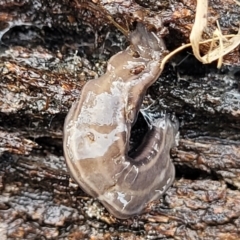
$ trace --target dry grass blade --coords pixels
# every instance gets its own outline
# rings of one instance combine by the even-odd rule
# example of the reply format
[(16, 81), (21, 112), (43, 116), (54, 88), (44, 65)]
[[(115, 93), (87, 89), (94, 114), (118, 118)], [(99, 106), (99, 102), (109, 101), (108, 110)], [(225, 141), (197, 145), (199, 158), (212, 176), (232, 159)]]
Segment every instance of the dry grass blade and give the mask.
[[(160, 69), (164, 69), (164, 67), (167, 61), (171, 58), (176, 54), (184, 49), (192, 46), (192, 44), (190, 43), (184, 45), (179, 47), (165, 56), (160, 64)], [(228, 42), (235, 38), (239, 39), (240, 41), (240, 29), (239, 32), (237, 35), (230, 34), (232, 35), (225, 35), (224, 38), (229, 39), (227, 38), (231, 38)], [(219, 40), (219, 37), (215, 37), (217, 38), (214, 38), (202, 41), (203, 42), (199, 42), (199, 46), (200, 45), (212, 42), (213, 41)], [(239, 44), (239, 40), (236, 44), (237, 47)], [(209, 54), (206, 54), (204, 57), (208, 58), (207, 57), (207, 55), (209, 56)], [(216, 50), (215, 48), (214, 52)]]
[[(163, 61), (161, 63), (160, 68), (163, 69), (167, 61), (178, 52), (186, 48), (191, 46), (194, 54), (197, 59), (204, 64), (210, 63), (218, 59), (218, 63), (217, 67), (220, 68), (223, 62), (223, 56), (227, 54), (237, 47), (240, 43), (240, 27), (237, 35), (222, 35), (222, 33), (219, 25), (217, 21), (218, 28), (214, 31), (212, 39), (205, 40), (200, 42), (203, 31), (207, 24), (208, 0), (197, 0), (197, 6), (195, 20), (190, 36), (190, 43), (182, 46), (176, 49), (164, 57)], [(208, 53), (202, 57), (201, 56), (199, 50), (199, 46), (204, 44), (211, 42)]]
[[(223, 57), (225, 55), (230, 52), (237, 47), (240, 43), (240, 28), (238, 34), (234, 36), (230, 39), (221, 44), (219, 44), (219, 47), (216, 48), (204, 56), (202, 57), (203, 63), (209, 63)], [(220, 43), (221, 43), (221, 39), (219, 39)], [(217, 66), (220, 67), (220, 65)]]
[(198, 60), (202, 62), (202, 59), (199, 52), (199, 43), (201, 39), (202, 34), (204, 29), (207, 25), (207, 20), (208, 4), (208, 0), (198, 0), (197, 2), (197, 6), (195, 20), (190, 36), (190, 42), (192, 46), (193, 52), (195, 56)]

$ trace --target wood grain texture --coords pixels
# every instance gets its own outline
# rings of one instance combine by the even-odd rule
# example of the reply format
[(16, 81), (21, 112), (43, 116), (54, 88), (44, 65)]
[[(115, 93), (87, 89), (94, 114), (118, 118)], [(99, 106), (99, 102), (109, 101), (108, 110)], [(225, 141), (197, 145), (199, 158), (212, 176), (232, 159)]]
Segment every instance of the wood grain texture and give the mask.
[[(240, 110), (239, 75), (239, 50), (226, 57), (226, 64), (221, 70), (217, 70), (214, 65), (202, 65), (186, 52), (180, 54), (167, 65), (158, 81), (150, 88), (144, 101), (146, 105), (153, 99), (157, 108), (175, 113), (180, 121), (180, 146), (172, 151), (177, 172), (176, 181), (162, 199), (149, 205), (147, 213), (136, 218), (122, 221), (113, 218), (98, 201), (89, 197), (70, 179), (64, 162), (62, 150), (62, 125), (67, 112), (86, 81), (104, 73), (108, 58), (127, 46), (123, 36), (103, 18), (98, 18), (89, 10), (76, 8), (68, 2), (62, 1), (52, 2), (40, 1), (33, 6), (30, 1), (12, 2), (0, 1), (1, 11), (0, 17), (2, 38), (0, 61), (0, 128), (1, 132), (0, 147), (1, 154), (0, 161), (0, 231), (3, 239), (35, 239), (44, 237), (50, 239), (112, 239), (144, 239), (148, 238), (183, 239), (236, 239), (240, 237), (239, 190), (239, 149), (240, 135), (239, 114)], [(165, 38), (169, 50), (187, 42), (194, 16), (194, 1), (170, 1), (173, 5), (160, 1), (148, 5), (154, 16), (156, 7), (165, 18), (169, 33)], [(239, 26), (239, 6), (229, 0), (227, 4), (217, 1), (210, 1), (210, 21), (219, 16), (220, 25), (225, 32), (235, 33)], [(132, 12), (136, 7), (143, 8), (138, 5), (130, 1), (125, 1), (125, 5), (118, 7), (119, 1), (102, 1), (104, 8), (112, 12), (115, 19), (122, 15), (132, 17)], [(137, 142), (144, 130), (144, 124), (140, 121), (134, 129), (131, 143)], [(16, 26), (9, 24), (14, 19), (21, 26)], [(32, 25), (24, 24), (31, 21)]]

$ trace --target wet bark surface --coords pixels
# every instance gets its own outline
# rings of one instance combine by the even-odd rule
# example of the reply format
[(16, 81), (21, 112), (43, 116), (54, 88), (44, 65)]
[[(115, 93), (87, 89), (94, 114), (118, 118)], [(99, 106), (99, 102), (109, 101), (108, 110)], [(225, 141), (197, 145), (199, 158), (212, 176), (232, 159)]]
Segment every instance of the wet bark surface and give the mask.
[[(85, 1), (78, 2), (70, 1), (17, 1), (12, 2), (1, 0), (0, 5), (0, 35), (1, 39), (0, 52), (0, 233), (3, 239), (225, 239), (236, 239), (240, 238), (240, 89), (239, 47), (224, 58), (224, 65), (220, 70), (216, 68), (216, 64), (203, 65), (195, 60), (189, 49), (174, 57), (166, 66), (162, 74), (155, 84), (151, 86), (144, 101), (145, 105), (152, 101), (154, 111), (164, 111), (175, 114), (180, 122), (180, 135), (179, 146), (173, 149), (171, 153), (177, 171), (176, 180), (163, 198), (146, 206), (146, 213), (127, 220), (119, 220), (110, 215), (98, 201), (86, 195), (70, 177), (64, 161), (62, 147), (62, 128), (65, 117), (72, 103), (79, 95), (82, 87), (87, 81), (103, 74), (108, 60), (114, 54), (129, 45), (124, 36), (103, 16)], [(188, 41), (189, 36), (194, 18), (196, 3), (195, 1), (167, 1), (122, 1), (101, 1), (100, 5), (122, 24), (133, 21), (142, 12), (148, 8), (151, 14), (161, 14), (169, 33), (165, 38), (169, 51)], [(218, 19), (224, 35), (238, 32), (240, 7), (233, 1), (223, 1), (209, 1), (209, 32), (205, 32), (204, 38), (210, 35), (210, 30), (215, 28), (215, 20)], [(132, 140), (144, 132), (144, 124), (140, 119), (134, 128)], [(143, 20), (148, 24), (153, 24), (151, 16)]]

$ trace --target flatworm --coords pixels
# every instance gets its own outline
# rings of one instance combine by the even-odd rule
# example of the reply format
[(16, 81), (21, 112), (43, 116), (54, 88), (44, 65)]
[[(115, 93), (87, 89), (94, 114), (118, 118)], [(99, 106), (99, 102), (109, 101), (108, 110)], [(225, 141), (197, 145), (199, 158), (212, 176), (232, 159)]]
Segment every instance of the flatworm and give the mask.
[(136, 29), (128, 35), (132, 45), (125, 50), (118, 53), (109, 60), (106, 72), (103, 76), (88, 82), (83, 88), (79, 98), (72, 106), (66, 118), (64, 128), (64, 152), (67, 165), (73, 178), (86, 193), (99, 199), (102, 203), (115, 217), (123, 219), (142, 213), (146, 204), (161, 197), (173, 182), (175, 175), (175, 169), (170, 157), (170, 149), (175, 145), (175, 139), (178, 129), (178, 122), (170, 120), (168, 116), (156, 118), (151, 118), (147, 112), (142, 111), (149, 124), (149, 130), (141, 144), (133, 155), (129, 156), (129, 142), (131, 129), (137, 118), (147, 88), (154, 83), (161, 73), (160, 64), (164, 54), (165, 48), (163, 40), (147, 29), (142, 23), (138, 23)]

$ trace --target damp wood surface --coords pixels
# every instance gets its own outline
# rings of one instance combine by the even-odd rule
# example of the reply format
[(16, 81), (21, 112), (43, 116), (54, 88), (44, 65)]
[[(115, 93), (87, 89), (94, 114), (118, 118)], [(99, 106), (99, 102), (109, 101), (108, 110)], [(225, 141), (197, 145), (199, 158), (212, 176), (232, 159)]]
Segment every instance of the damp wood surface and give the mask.
[[(79, 2), (57, 1), (37, 1), (33, 3), (29, 1), (4, 1), (0, 0), (0, 34), (1, 38), (0, 53), (0, 232), (4, 239), (168, 239), (227, 239), (231, 240), (240, 238), (240, 88), (239, 47), (224, 58), (224, 65), (220, 70), (216, 68), (216, 64), (202, 65), (191, 55), (191, 48), (179, 54), (168, 63), (160, 77), (148, 91), (144, 101), (145, 107), (152, 103), (155, 111), (163, 110), (170, 113), (175, 113), (180, 122), (180, 137), (179, 146), (171, 150), (171, 155), (177, 171), (175, 183), (166, 193), (164, 198), (149, 205), (147, 213), (127, 220), (119, 220), (110, 215), (98, 201), (86, 195), (70, 177), (64, 161), (62, 149), (62, 131), (64, 119), (71, 105), (79, 95), (82, 87), (87, 81), (103, 74), (108, 60), (112, 55), (125, 48), (128, 44), (124, 36), (102, 16), (93, 10), (89, 10), (86, 1)], [(164, 39), (169, 51), (188, 41), (195, 14), (196, 1), (171, 1), (171, 6), (168, 1), (122, 1), (98, 1), (116, 19), (123, 17), (128, 21), (135, 18), (133, 12), (145, 11), (148, 6), (152, 14), (162, 14), (169, 32)], [(238, 32), (240, 7), (233, 1), (209, 1), (209, 29), (214, 29), (217, 18), (224, 34), (232, 34)], [(144, 135), (145, 128), (140, 119), (134, 128), (132, 135), (132, 145), (136, 144), (133, 136)], [(207, 31), (203, 37), (210, 38)], [(150, 17), (145, 24), (152, 23)]]

